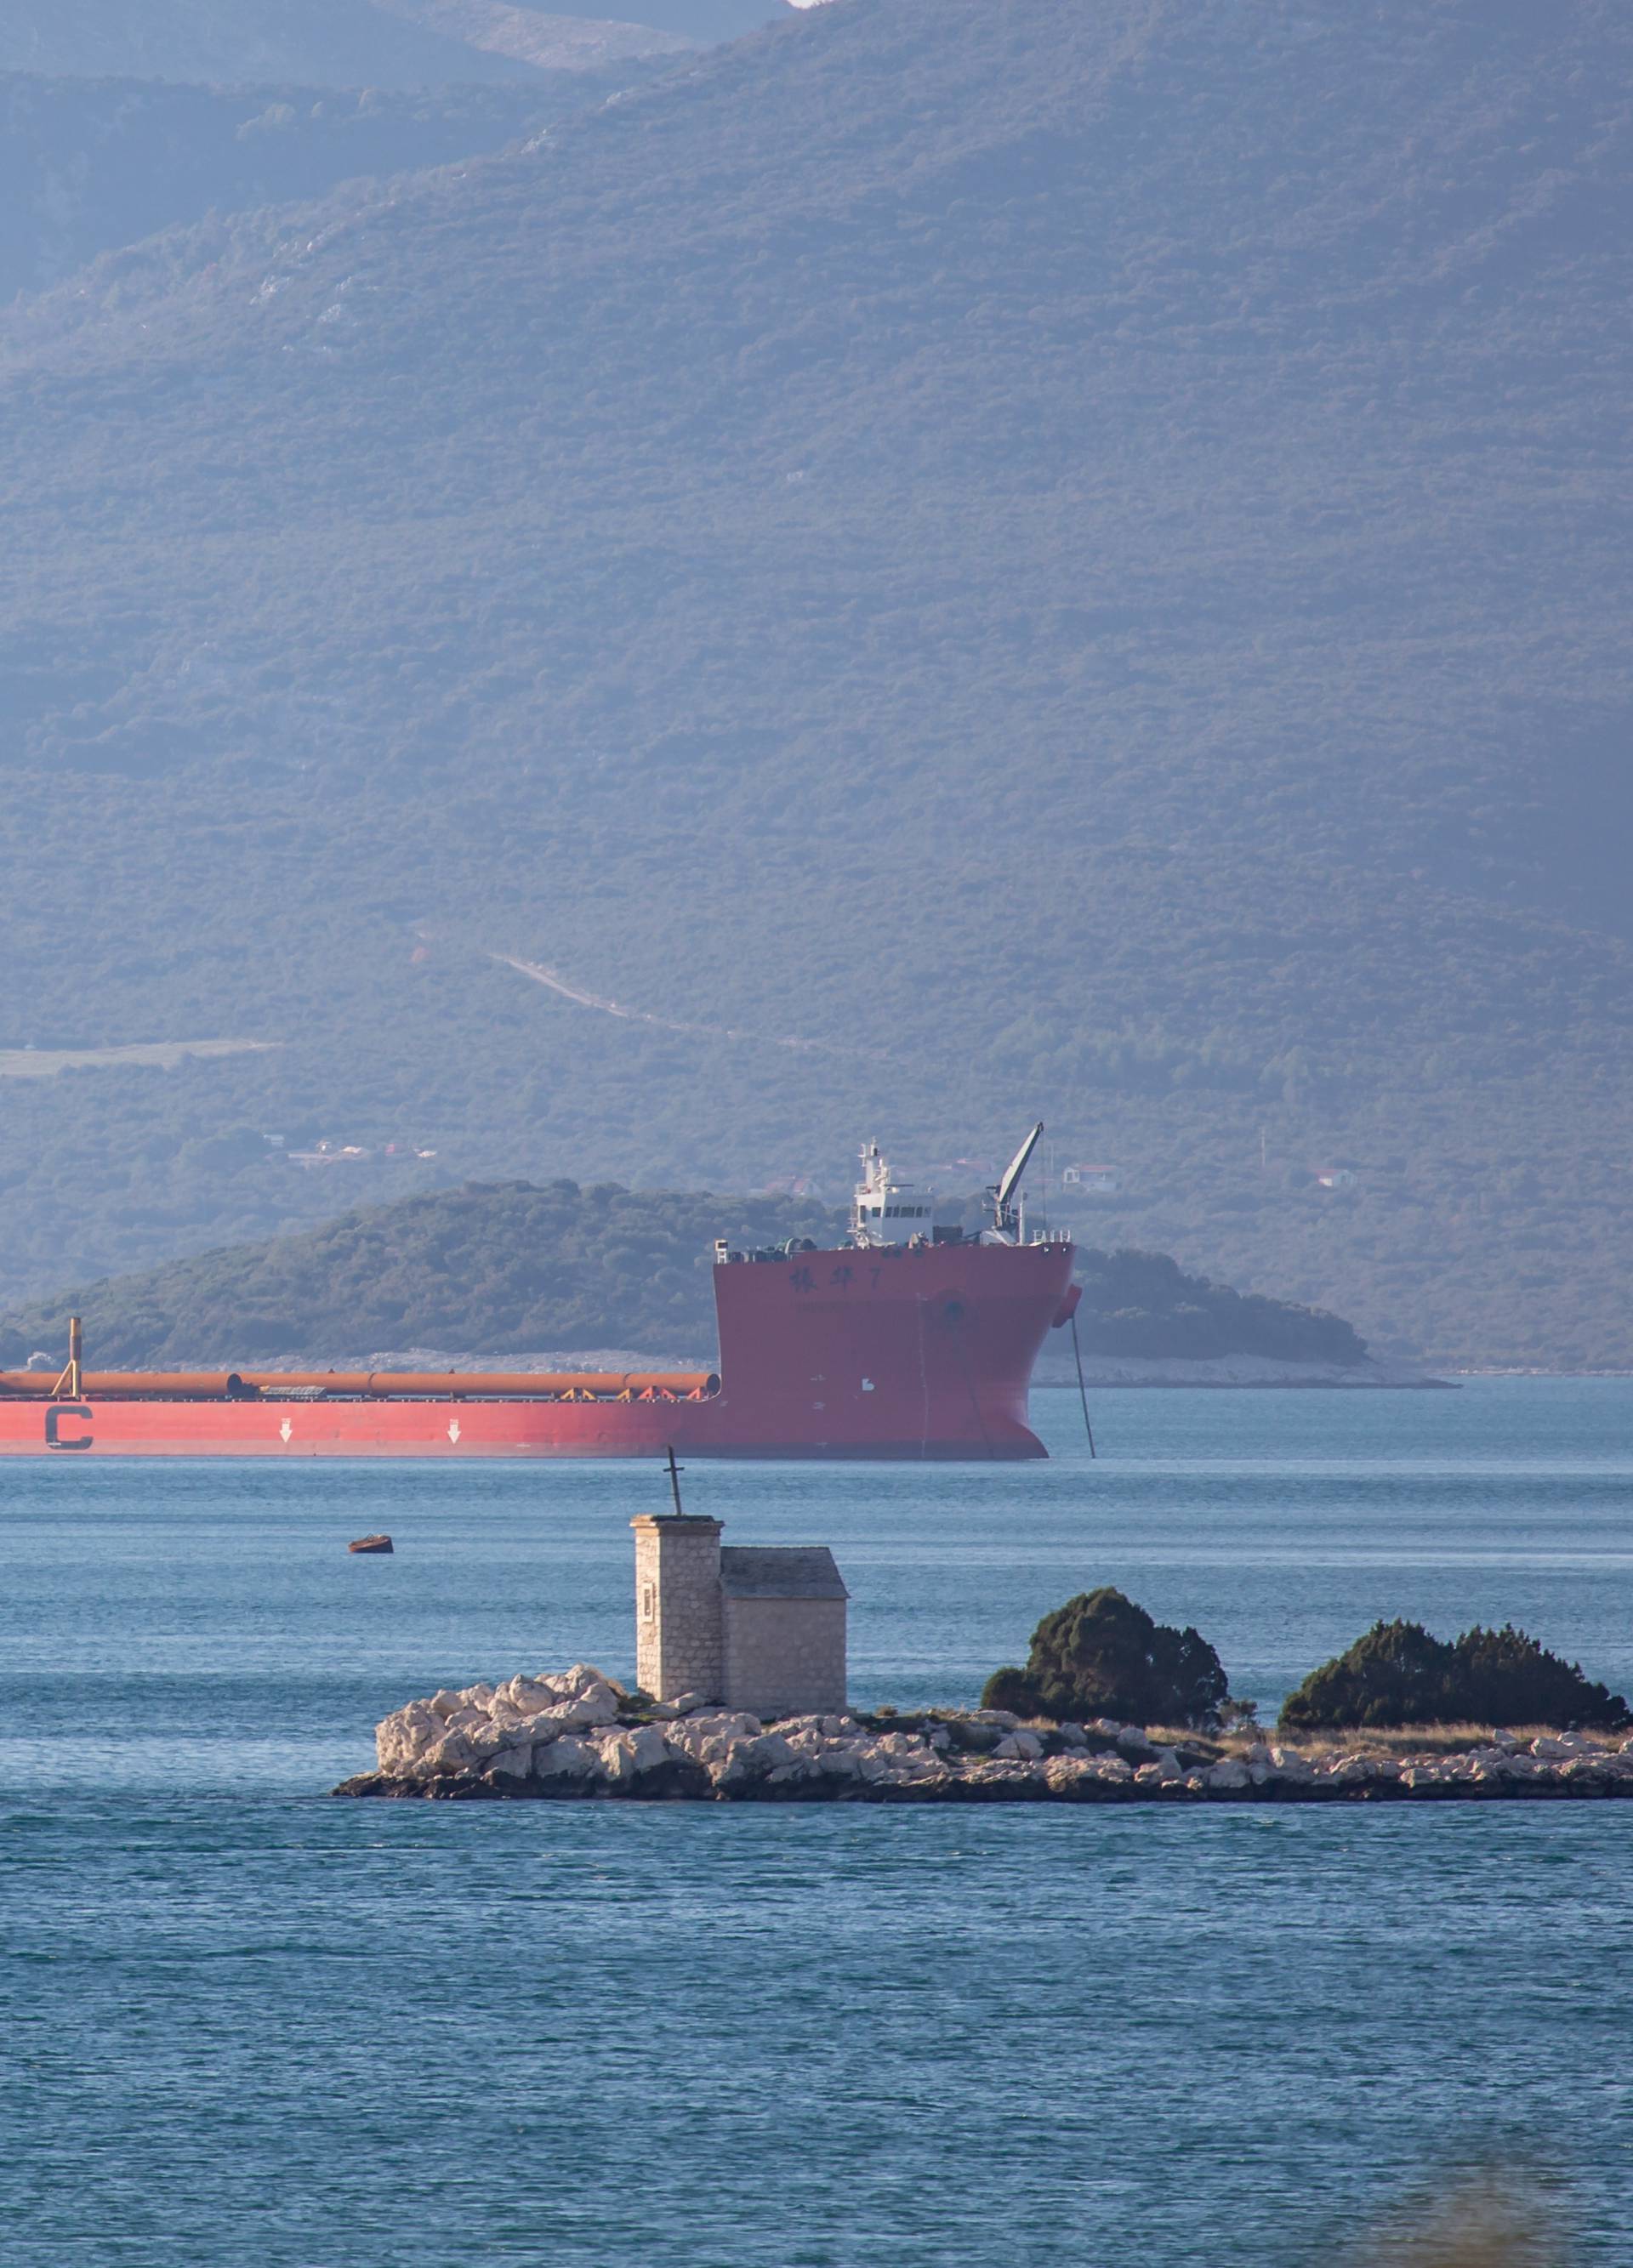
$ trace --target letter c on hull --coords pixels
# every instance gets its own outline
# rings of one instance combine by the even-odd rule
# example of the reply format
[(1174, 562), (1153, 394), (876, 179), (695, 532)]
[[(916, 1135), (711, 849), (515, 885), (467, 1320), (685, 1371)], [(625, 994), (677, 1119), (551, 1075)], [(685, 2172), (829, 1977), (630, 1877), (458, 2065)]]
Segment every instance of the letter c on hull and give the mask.
[[(85, 1450), (92, 1447), (92, 1434), (90, 1428), (93, 1417), (92, 1410), (82, 1404), (54, 1403), (48, 1407), (45, 1415), (45, 1444), (48, 1448), (61, 1450)], [(84, 1421), (85, 1431), (63, 1434), (60, 1428), (63, 1420)]]

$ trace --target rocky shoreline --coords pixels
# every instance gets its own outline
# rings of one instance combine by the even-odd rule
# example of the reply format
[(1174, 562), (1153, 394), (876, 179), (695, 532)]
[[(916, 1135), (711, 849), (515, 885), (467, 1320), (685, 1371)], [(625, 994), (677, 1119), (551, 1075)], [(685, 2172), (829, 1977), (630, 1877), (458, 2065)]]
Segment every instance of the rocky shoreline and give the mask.
[[(1084, 1354), (1083, 1381), (1088, 1391), (1122, 1388), (1458, 1390), (1459, 1381), (1430, 1373), (1416, 1365), (1370, 1359), (1359, 1365), (1295, 1361), (1247, 1355), (1201, 1359), (1123, 1357)], [(1051, 1348), (1045, 1348), (1033, 1373), (1033, 1387), (1076, 1390), (1076, 1373), (1071, 1363)]]
[(627, 1799), (741, 1801), (1326, 1802), (1633, 1798), (1633, 1742), (1570, 1732), (1523, 1736), (1496, 1729), (1482, 1742), (1450, 1753), (1312, 1743), (1302, 1749), (1264, 1738), (1155, 1737), (1144, 1728), (1102, 1719), (1085, 1725), (1027, 1726), (1001, 1709), (788, 1717), (772, 1723), (691, 1697), (653, 1704), (587, 1664), (566, 1671), (439, 1693), (395, 1711), (376, 1728), (378, 1771), (344, 1781), (336, 1796), (454, 1800)]
[[(1127, 1357), (1084, 1353), (1084, 1383), (1090, 1391), (1121, 1387), (1456, 1389), (1458, 1380), (1434, 1375), (1415, 1364), (1371, 1358), (1360, 1364), (1308, 1362), (1249, 1355), (1211, 1358)], [(455, 1373), (493, 1369), (496, 1358), (431, 1348), (367, 1349), (348, 1355), (294, 1353), (247, 1356), (228, 1343), (225, 1352), (212, 1356), (207, 1367), (248, 1368), (270, 1373), (321, 1369)], [(668, 1351), (595, 1348), (505, 1353), (501, 1366), (517, 1374), (564, 1371), (650, 1369), (711, 1370), (720, 1359), (714, 1349)], [(1076, 1373), (1069, 1356), (1048, 1345), (1039, 1356), (1031, 1381), (1035, 1388), (1076, 1391)]]

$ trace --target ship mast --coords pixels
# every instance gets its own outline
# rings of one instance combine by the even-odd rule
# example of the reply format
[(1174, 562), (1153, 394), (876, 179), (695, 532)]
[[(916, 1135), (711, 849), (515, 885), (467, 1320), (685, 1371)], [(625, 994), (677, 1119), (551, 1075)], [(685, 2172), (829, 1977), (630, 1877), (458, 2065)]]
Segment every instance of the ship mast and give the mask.
[(52, 1398), (63, 1397), (73, 1402), (80, 1401), (82, 1391), (82, 1325), (80, 1317), (75, 1314), (69, 1318), (69, 1356), (66, 1366), (58, 1378), (52, 1390)]

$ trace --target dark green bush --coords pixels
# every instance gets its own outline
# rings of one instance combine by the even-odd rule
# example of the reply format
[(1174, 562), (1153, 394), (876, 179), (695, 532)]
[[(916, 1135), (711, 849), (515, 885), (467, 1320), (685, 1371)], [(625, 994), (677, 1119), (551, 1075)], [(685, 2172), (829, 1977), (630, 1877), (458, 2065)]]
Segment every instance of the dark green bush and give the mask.
[(1285, 1731), (1357, 1728), (1464, 1721), (1621, 1728), (1633, 1723), (1626, 1701), (1510, 1624), (1495, 1631), (1475, 1625), (1452, 1642), (1438, 1640), (1419, 1624), (1399, 1620), (1376, 1624), (1345, 1653), (1312, 1673), (1284, 1703), (1279, 1722)]
[(1127, 1721), (1200, 1727), (1215, 1723), (1228, 1697), (1227, 1678), (1213, 1647), (1194, 1629), (1160, 1625), (1113, 1587), (1104, 1587), (1075, 1597), (1042, 1619), (1033, 1632), (1026, 1668), (1007, 1666), (994, 1673), (982, 1694), (983, 1705), (1059, 1719), (1110, 1716)]

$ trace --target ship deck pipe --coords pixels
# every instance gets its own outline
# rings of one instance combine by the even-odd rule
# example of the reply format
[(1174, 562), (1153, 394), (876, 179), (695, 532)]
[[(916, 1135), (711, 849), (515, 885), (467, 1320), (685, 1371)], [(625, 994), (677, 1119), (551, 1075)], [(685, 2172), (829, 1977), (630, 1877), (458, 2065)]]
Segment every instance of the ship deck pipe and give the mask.
[[(311, 1373), (96, 1373), (81, 1372), (75, 1398), (89, 1401), (149, 1398), (247, 1399), (301, 1394), (353, 1398), (558, 1398), (623, 1399), (703, 1399), (720, 1392), (719, 1374), (700, 1373), (440, 1373), (323, 1372)], [(43, 1372), (0, 1373), (0, 1395), (38, 1401), (62, 1399), (61, 1381)]]

